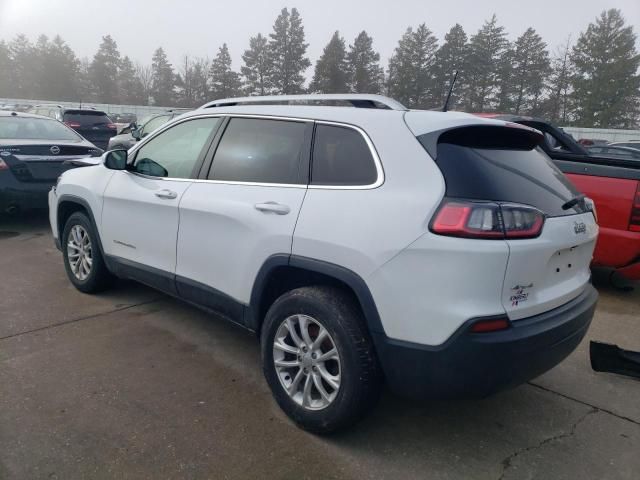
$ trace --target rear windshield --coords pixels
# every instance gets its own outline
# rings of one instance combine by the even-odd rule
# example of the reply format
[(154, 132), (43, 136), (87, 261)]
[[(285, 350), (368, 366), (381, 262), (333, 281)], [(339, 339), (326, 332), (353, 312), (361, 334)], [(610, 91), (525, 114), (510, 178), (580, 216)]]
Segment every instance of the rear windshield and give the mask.
[[(517, 203), (533, 206), (549, 216), (560, 216), (586, 212), (586, 206), (580, 201), (575, 207), (564, 210), (561, 205), (580, 194), (540, 148), (525, 144), (515, 145), (508, 139), (502, 147), (498, 138), (490, 142), (483, 141), (479, 149), (466, 141), (464, 145), (438, 141), (436, 162), (443, 174), (446, 184), (446, 195), (450, 197), (477, 200)], [(425, 145), (428, 135), (417, 138)], [(448, 136), (451, 141), (455, 137)]]
[(63, 122), (71, 122), (78, 123), (82, 126), (93, 126), (104, 125), (112, 123), (111, 119), (104, 112), (94, 111), (65, 111), (63, 118)]
[(57, 121), (48, 119), (13, 116), (11, 117), (0, 117), (0, 139), (56, 140), (60, 140), (77, 141), (81, 139), (75, 132)]

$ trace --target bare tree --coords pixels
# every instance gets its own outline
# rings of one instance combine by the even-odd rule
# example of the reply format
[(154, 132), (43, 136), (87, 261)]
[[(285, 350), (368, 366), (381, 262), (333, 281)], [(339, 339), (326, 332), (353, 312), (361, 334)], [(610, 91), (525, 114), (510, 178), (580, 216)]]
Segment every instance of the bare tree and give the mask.
[(142, 89), (145, 100), (145, 104), (149, 106), (149, 98), (151, 93), (151, 89), (153, 77), (151, 65), (144, 65), (140, 62), (136, 62), (135, 71), (138, 78), (142, 86)]

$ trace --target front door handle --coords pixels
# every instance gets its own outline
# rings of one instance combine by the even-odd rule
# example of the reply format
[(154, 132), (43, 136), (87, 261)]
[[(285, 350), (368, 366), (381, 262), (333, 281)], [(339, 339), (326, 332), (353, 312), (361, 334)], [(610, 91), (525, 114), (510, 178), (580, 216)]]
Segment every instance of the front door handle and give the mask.
[(154, 192), (157, 197), (164, 199), (174, 199), (178, 196), (176, 192), (166, 189), (162, 189)]
[(286, 205), (280, 204), (275, 202), (269, 201), (270, 202), (259, 203), (255, 204), (255, 208), (259, 211), (266, 213), (274, 213), (280, 215), (285, 215), (290, 212), (290, 208)]

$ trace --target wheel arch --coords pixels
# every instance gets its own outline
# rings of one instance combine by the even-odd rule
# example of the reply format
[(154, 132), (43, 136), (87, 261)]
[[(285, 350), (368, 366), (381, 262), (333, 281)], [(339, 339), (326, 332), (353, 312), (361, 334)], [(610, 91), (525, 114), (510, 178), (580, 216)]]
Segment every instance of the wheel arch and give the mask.
[(246, 311), (245, 324), (259, 335), (266, 313), (275, 300), (284, 293), (296, 288), (313, 285), (333, 285), (341, 288), (353, 296), (358, 303), (363, 313), (369, 332), (385, 333), (372, 295), (364, 280), (354, 272), (341, 266), (324, 261), (300, 256), (284, 254), (277, 254), (268, 258), (259, 271), (252, 289), (250, 304)]
[(80, 212), (85, 213), (88, 217), (91, 223), (97, 238), (97, 243), (104, 258), (104, 252), (98, 230), (94, 215), (88, 202), (82, 198), (74, 195), (64, 194), (58, 198), (56, 219), (58, 230), (59, 241), (62, 246), (62, 235), (66, 222), (73, 213)]

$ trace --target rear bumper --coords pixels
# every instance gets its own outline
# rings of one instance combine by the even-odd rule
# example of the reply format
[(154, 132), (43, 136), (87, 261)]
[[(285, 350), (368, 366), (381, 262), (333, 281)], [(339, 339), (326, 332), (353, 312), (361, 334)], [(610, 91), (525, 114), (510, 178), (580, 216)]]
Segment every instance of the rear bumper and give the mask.
[(373, 334), (375, 344), (388, 384), (393, 391), (403, 396), (417, 398), (483, 397), (507, 388), (516, 386), (538, 376), (558, 364), (576, 348), (586, 333), (595, 310), (598, 294), (592, 286), (588, 285), (587, 289), (577, 298), (562, 306), (543, 314), (515, 321), (509, 329), (499, 332), (475, 334), (469, 332), (469, 322), (462, 326), (445, 344), (434, 347), (393, 340), (381, 334)]
[(45, 209), (48, 205), (47, 195), (54, 182), (35, 182), (31, 183), (25, 182), (19, 182), (12, 178), (11, 180), (5, 179), (0, 179), (0, 214), (13, 207), (21, 209)]

